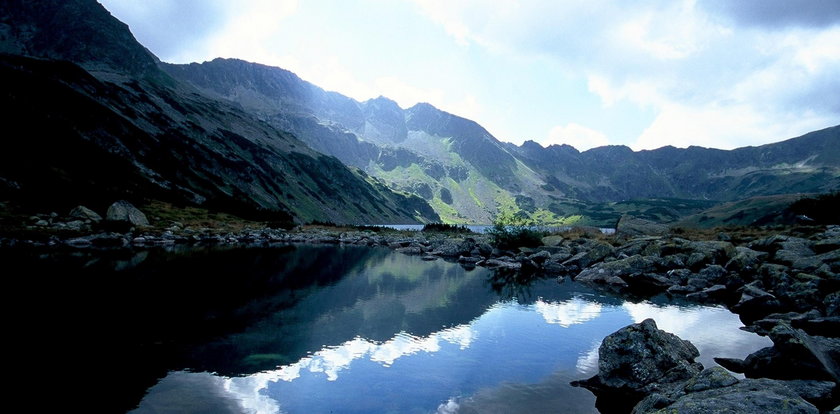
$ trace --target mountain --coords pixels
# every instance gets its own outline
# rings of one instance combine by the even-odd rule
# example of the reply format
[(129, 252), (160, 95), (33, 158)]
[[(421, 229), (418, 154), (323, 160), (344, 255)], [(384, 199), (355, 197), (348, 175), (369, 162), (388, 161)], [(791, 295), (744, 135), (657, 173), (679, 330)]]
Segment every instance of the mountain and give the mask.
[(416, 196), (394, 193), (377, 179), (314, 150), (286, 130), (275, 128), (237, 105), (209, 97), (161, 70), (161, 62), (134, 39), (127, 26), (114, 18), (94, 0), (8, 0), (0, 3), (0, 78), (5, 132), (0, 160), (0, 199), (10, 199), (41, 208), (60, 208), (81, 204), (101, 206), (123, 197), (140, 203), (156, 200), (202, 206), (248, 216), (304, 221), (317, 220), (350, 223), (410, 223), (440, 219), (426, 202)]
[[(755, 196), (832, 191), (840, 187), (840, 125), (782, 142), (727, 151), (697, 147), (682, 149), (671, 147), (635, 152), (625, 146), (607, 146), (580, 152), (567, 145), (544, 147), (530, 140), (519, 146), (501, 142), (475, 122), (422, 103), (406, 109), (383, 97), (361, 102), (318, 87), (285, 70), (234, 59), (217, 59), (208, 62), (185, 65), (162, 64), (163, 69), (173, 77), (190, 84), (209, 96), (234, 104), (282, 130), (291, 131), (312, 147), (363, 170), (397, 190), (410, 192), (428, 201), (446, 222), (488, 223), (499, 213), (526, 215), (538, 221), (557, 224), (581, 224), (610, 225), (617, 217), (630, 200), (659, 199), (650, 209), (670, 208), (668, 214), (650, 213), (653, 217), (674, 219), (701, 211), (710, 201), (721, 202)], [(628, 211), (645, 215), (647, 211)]]

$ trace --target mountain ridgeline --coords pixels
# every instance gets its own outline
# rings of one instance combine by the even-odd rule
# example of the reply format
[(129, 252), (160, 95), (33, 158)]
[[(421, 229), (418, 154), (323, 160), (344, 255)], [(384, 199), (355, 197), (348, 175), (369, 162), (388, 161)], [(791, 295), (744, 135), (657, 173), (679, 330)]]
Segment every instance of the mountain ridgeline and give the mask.
[(160, 200), (182, 205), (195, 205), (261, 219), (308, 221), (315, 220), (348, 223), (412, 223), (439, 220), (428, 204), (418, 197), (394, 192), (359, 169), (345, 167), (338, 159), (315, 151), (288, 132), (271, 126), (228, 102), (212, 99), (161, 71), (159, 60), (135, 40), (127, 28), (93, 0), (30, 1), (11, 0), (0, 3), (0, 82), (3, 86), (4, 148), (0, 156), (0, 198), (53, 210), (79, 204), (102, 206), (123, 197), (139, 203)]
[(405, 223), (439, 221), (462, 223), (489, 223), (498, 215), (515, 214), (546, 224), (612, 225), (624, 213), (645, 215), (661, 221), (671, 221), (700, 212), (717, 203), (755, 196), (825, 192), (840, 189), (840, 125), (777, 143), (728, 151), (696, 147), (681, 149), (671, 147), (635, 152), (624, 146), (607, 146), (580, 152), (567, 145), (544, 147), (530, 140), (519, 146), (499, 141), (478, 123), (440, 110), (423, 102), (405, 110), (384, 96), (362, 102), (320, 88), (283, 69), (228, 58), (183, 65), (163, 63), (134, 39), (128, 28), (93, 0), (8, 0), (0, 4), (0, 80), (4, 89), (4, 150), (0, 155), (0, 199), (56, 208), (82, 204), (101, 206), (121, 197), (141, 203), (158, 200), (260, 217), (271, 216), (303, 222), (315, 220), (348, 223)]
[(234, 59), (217, 59), (200, 64), (179, 65), (163, 64), (165, 72), (218, 99), (233, 103), (282, 130), (290, 131), (317, 150), (336, 157), (382, 180), (391, 188), (415, 194), (427, 200), (446, 221), (487, 223), (500, 212), (527, 215), (538, 221), (559, 224), (607, 224), (623, 212), (631, 212), (638, 207), (629, 200), (659, 199), (658, 208), (666, 210), (660, 219), (674, 219), (709, 206), (705, 203), (691, 203), (686, 200), (730, 201), (755, 196), (797, 193), (817, 193), (840, 189), (840, 125), (782, 142), (727, 151), (698, 147), (682, 149), (671, 147), (635, 152), (625, 146), (606, 146), (580, 152), (568, 145), (544, 147), (530, 140), (519, 146), (500, 142), (476, 122), (441, 111), (423, 102), (405, 110), (385, 97), (359, 102), (339, 94), (323, 90), (286, 70)]

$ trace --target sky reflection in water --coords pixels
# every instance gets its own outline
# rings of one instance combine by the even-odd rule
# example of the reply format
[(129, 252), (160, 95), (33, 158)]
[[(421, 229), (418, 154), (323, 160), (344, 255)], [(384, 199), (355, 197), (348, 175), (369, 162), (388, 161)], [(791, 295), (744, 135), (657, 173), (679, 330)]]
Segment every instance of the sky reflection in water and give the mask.
[[(305, 356), (282, 366), (248, 375), (229, 377), (183, 371), (172, 372), (149, 390), (136, 412), (203, 412), (296, 413), (389, 413), (595, 412), (594, 397), (586, 390), (568, 386), (570, 380), (586, 378), (597, 372), (597, 349), (603, 337), (626, 325), (653, 317), (660, 328), (692, 341), (701, 352), (700, 363), (712, 367), (712, 357), (741, 357), (770, 343), (767, 339), (737, 329), (742, 325), (736, 316), (721, 308), (629, 302), (602, 296), (574, 283), (558, 284), (554, 279), (538, 280), (516, 292), (526, 292), (518, 298), (500, 298), (487, 282), (491, 272), (481, 268), (468, 271), (453, 263), (422, 261), (418, 258), (389, 253), (376, 256), (335, 283), (310, 293), (292, 308), (281, 310), (259, 326), (260, 335), (249, 331), (234, 337), (233, 342), (264, 336), (273, 324), (283, 325), (291, 314), (298, 330), (311, 329), (297, 339), (307, 348)], [(392, 333), (387, 338), (381, 330), (371, 331), (371, 322), (385, 320)], [(353, 319), (358, 333), (342, 340), (338, 332), (349, 335), (345, 325)], [(288, 343), (277, 343), (277, 354), (287, 354)], [(360, 314), (364, 320), (341, 317), (347, 314)]]

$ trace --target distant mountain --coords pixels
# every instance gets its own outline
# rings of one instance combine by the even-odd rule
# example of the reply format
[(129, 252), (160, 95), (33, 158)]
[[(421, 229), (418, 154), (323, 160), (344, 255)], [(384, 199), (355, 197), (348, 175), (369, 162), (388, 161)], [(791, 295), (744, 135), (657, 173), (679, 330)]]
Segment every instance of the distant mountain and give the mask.
[[(319, 220), (349, 223), (407, 223), (440, 219), (421, 198), (392, 192), (382, 182), (357, 169), (344, 166), (338, 159), (316, 152), (285, 129), (274, 128), (237, 104), (210, 98), (162, 71), (159, 60), (135, 40), (127, 28), (93, 0), (6, 0), (0, 3), (0, 74), (4, 128), (3, 149), (0, 153), (0, 197), (51, 208), (80, 204), (103, 205), (121, 197), (141, 202), (157, 199), (182, 204), (200, 205), (246, 215), (294, 218), (299, 221)], [(325, 94), (327, 100), (334, 99), (338, 108), (344, 98), (336, 94)], [(296, 91), (283, 91), (292, 97)]]
[[(606, 224), (618, 217), (591, 214), (593, 203), (611, 203), (648, 198), (726, 201), (764, 195), (824, 192), (840, 188), (840, 125), (783, 142), (728, 151), (696, 147), (681, 149), (672, 147), (636, 152), (625, 146), (607, 146), (580, 152), (568, 145), (544, 147), (530, 140), (519, 146), (500, 142), (476, 122), (438, 110), (427, 103), (404, 109), (385, 97), (359, 102), (334, 92), (326, 91), (285, 70), (234, 59), (217, 59), (200, 64), (162, 66), (170, 76), (191, 84), (209, 96), (235, 104), (279, 129), (290, 131), (317, 150), (335, 156), (347, 164), (360, 168), (395, 189), (411, 192), (427, 200), (444, 220), (460, 222), (489, 223), (500, 211), (530, 216), (542, 222)], [(675, 200), (672, 205), (693, 207), (668, 213), (669, 218), (697, 212), (697, 204)], [(605, 205), (595, 210), (613, 211), (613, 207)]]

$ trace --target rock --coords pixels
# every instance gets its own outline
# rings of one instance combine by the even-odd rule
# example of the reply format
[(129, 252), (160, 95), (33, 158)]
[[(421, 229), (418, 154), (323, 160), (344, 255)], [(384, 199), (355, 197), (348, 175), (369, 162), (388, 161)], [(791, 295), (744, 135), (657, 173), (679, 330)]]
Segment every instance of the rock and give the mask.
[(92, 240), (88, 237), (79, 237), (66, 240), (65, 243), (70, 246), (79, 248), (88, 247), (92, 245)]
[(693, 270), (697, 271), (710, 264), (716, 264), (723, 265), (736, 256), (737, 252), (733, 244), (725, 241), (690, 241), (684, 245), (690, 252), (686, 265)]
[(718, 284), (702, 290), (703, 291), (687, 294), (686, 298), (702, 302), (719, 302), (724, 300), (729, 296), (729, 292), (726, 286)]
[(828, 379), (840, 383), (840, 339), (809, 335), (802, 330), (793, 328), (786, 324), (780, 324), (770, 332), (769, 336), (777, 350), (794, 365), (796, 378), (807, 379)]
[(88, 220), (95, 223), (101, 222), (102, 218), (99, 214), (92, 210), (82, 205), (72, 208), (68, 214), (69, 218), (83, 221)]
[(816, 241), (813, 245), (812, 248), (817, 254), (821, 254), (832, 251), (840, 249), (840, 236), (827, 237), (829, 238)]
[(528, 260), (532, 261), (538, 264), (541, 264), (545, 262), (549, 259), (551, 258), (551, 254), (549, 252), (545, 251), (539, 251), (527, 257), (527, 261)]
[(642, 281), (638, 277), (643, 274), (657, 271), (654, 259), (639, 255), (626, 258), (597, 264), (580, 272), (573, 280), (583, 283), (598, 284), (605, 284), (623, 287), (629, 286), (629, 280), (636, 279)]
[(518, 262), (514, 262), (498, 259), (488, 259), (483, 262), (483, 266), (488, 267), (496, 267), (514, 269), (519, 269), (523, 266)]
[(725, 264), (725, 269), (730, 271), (745, 272), (755, 272), (760, 264), (761, 259), (769, 254), (753, 250), (746, 247), (738, 246), (736, 249), (736, 255)]
[(827, 316), (808, 319), (804, 318), (800, 320), (792, 320), (792, 327), (804, 330), (804, 331), (810, 335), (828, 337), (838, 337), (840, 334), (840, 316)]
[(149, 226), (149, 222), (144, 213), (143, 213), (127, 201), (122, 200), (114, 203), (109, 207), (106, 213), (106, 221), (129, 223), (134, 226)]
[(573, 385), (586, 387), (597, 394), (601, 390), (626, 392), (630, 396), (666, 390), (700, 373), (703, 366), (693, 360), (700, 355), (697, 349), (693, 344), (672, 334), (658, 329), (653, 319), (646, 319), (640, 323), (627, 326), (606, 337), (599, 348), (598, 374), (590, 379), (573, 383)]
[(832, 396), (837, 385), (833, 382), (829, 381), (801, 380), (791, 380), (783, 382), (785, 386), (807, 401), (813, 404), (818, 408), (826, 411), (831, 409), (838, 401)]
[[(713, 413), (754, 413), (819, 414), (818, 409), (784, 384), (784, 382), (765, 379), (746, 379), (729, 385), (692, 392), (688, 390), (681, 390), (684, 394), (672, 399), (668, 395), (650, 396), (639, 402), (633, 410), (632, 414), (659, 413), (698, 414)], [(673, 403), (665, 405), (671, 399)]]
[(542, 244), (545, 246), (560, 246), (564, 240), (564, 237), (563, 237), (559, 235), (551, 235), (542, 238)]
[(659, 236), (667, 234), (669, 230), (668, 226), (651, 221), (624, 214), (619, 220), (616, 227), (616, 235), (626, 237), (649, 236)]
[(776, 325), (768, 334), (774, 345), (770, 347), (763, 348), (749, 355), (743, 362), (743, 373), (748, 377), (752, 378), (763, 377), (781, 379), (830, 380), (840, 382), (840, 339), (809, 335), (801, 330), (792, 328), (786, 321)]
[(33, 225), (41, 227), (45, 227), (49, 226), (50, 223), (46, 220), (40, 219)]
[(425, 255), (421, 257), (422, 260), (427, 261), (434, 261), (439, 259), (439, 257), (432, 255)]
[(738, 379), (733, 376), (723, 368), (715, 366), (704, 370), (702, 372), (688, 380), (683, 386), (683, 391), (690, 393), (725, 387), (738, 383)]
[(825, 310), (825, 314), (828, 316), (840, 316), (840, 292), (835, 292), (826, 296), (823, 303)]
[(579, 269), (585, 269), (591, 265), (601, 261), (614, 253), (614, 248), (610, 244), (600, 241), (586, 240), (585, 244), (580, 247), (580, 251), (569, 259), (563, 262), (562, 265), (566, 267), (576, 267)]
[(78, 220), (75, 220), (64, 223), (67, 228), (71, 230), (80, 231), (86, 228), (87, 228), (87, 226), (84, 221)]
[(396, 248), (395, 251), (408, 255), (419, 255), (423, 254), (423, 250), (422, 247), (418, 246), (406, 246), (408, 247), (404, 247)]
[(728, 370), (737, 373), (743, 374), (747, 368), (744, 360), (736, 358), (728, 358), (716, 357), (712, 359), (718, 364)]
[(435, 252), (441, 256), (446, 257), (451, 257), (456, 258), (460, 256), (469, 256), (471, 251), (475, 246), (474, 240), (466, 239), (444, 239), (439, 245), (435, 247)]
[(459, 263), (463, 263), (470, 264), (474, 265), (482, 260), (481, 258), (469, 256), (460, 256), (458, 260)]
[(487, 257), (491, 255), (493, 251), (493, 247), (488, 243), (485, 242), (481, 242), (476, 244), (476, 248), (478, 249), (480, 254), (485, 257)]
[(808, 240), (800, 238), (790, 237), (785, 240), (778, 243), (780, 248), (774, 253), (773, 258), (774, 260), (780, 263), (792, 266), (802, 259), (815, 256), (817, 254), (809, 247), (812, 243)]
[(780, 308), (780, 304), (776, 297), (760, 288), (760, 282), (756, 282), (745, 285), (741, 288), (741, 299), (731, 308), (735, 313), (739, 314), (746, 323), (760, 319), (765, 316), (778, 311)]

